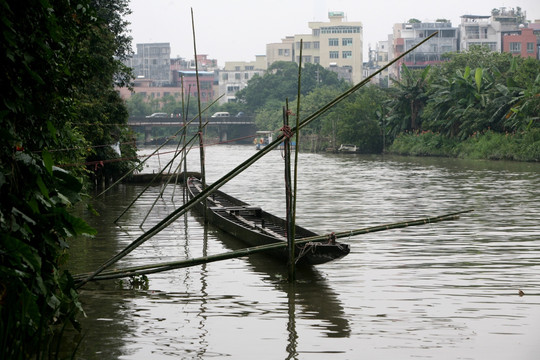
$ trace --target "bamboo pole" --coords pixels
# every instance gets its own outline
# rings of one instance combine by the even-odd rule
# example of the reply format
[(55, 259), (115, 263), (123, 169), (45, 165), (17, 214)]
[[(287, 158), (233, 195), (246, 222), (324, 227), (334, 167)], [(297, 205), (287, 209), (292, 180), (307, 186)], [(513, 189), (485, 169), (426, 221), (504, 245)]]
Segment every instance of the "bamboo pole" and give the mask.
[[(285, 187), (286, 209), (286, 228), (288, 252), (288, 281), (292, 283), (295, 279), (295, 251), (294, 226), (292, 214), (292, 201), (291, 166), (290, 141), (288, 136), (285, 136), (283, 143), (284, 149), (284, 157)], [(286, 105), (283, 109), (283, 128), (282, 130), (284, 133), (289, 132), (289, 112), (288, 99)]]
[[(295, 155), (294, 168), (293, 189), (291, 199), (291, 223), (290, 230), (292, 239), (292, 243), (289, 260), (294, 262), (293, 264), (289, 264), (290, 271), (289, 282), (296, 280), (295, 264), (296, 264), (294, 252), (295, 248), (294, 244), (296, 235), (295, 233), (296, 227), (296, 206), (297, 192), (298, 158), (298, 153), (299, 149), (298, 145), (299, 141), (299, 131), (296, 131)], [(295, 127), (298, 128), (299, 124), (300, 105), (301, 89), (301, 73), (303, 54), (303, 38), (300, 41), (300, 52), (298, 72), (297, 100), (296, 117), (296, 122)], [(289, 157), (290, 155), (290, 140), (288, 137), (289, 147)]]
[[(145, 187), (136, 197), (124, 210), (124, 211), (112, 222), (117, 223), (120, 218), (130, 209), (133, 205), (146, 191), (154, 182), (154, 181), (160, 177), (165, 170), (166, 169), (163, 169), (152, 178), (151, 180)], [(176, 158), (180, 153), (181, 152), (176, 152), (172, 159), (168, 162), (165, 168), (175, 160)], [(193, 141), (196, 137), (196, 135), (189, 140), (188, 144)], [(187, 145), (184, 145), (184, 149), (185, 147)], [(142, 222), (141, 225), (139, 226), (142, 226)], [(144, 224), (144, 219), (143, 222)]]
[[(119, 253), (112, 257), (102, 265), (78, 286), (82, 286), (85, 282), (89, 281), (105, 269), (125, 256), (147, 240), (168, 226), (197, 203), (205, 199), (214, 191), (218, 189), (230, 180), (242, 172), (269, 152), (275, 148), (283, 141), (284, 135), (282, 134), (277, 136), (275, 140), (266, 146), (218, 180), (212, 184), (167, 216), (154, 226), (136, 239)], [(291, 129), (293, 133), (306, 126), (328, 110), (343, 100), (370, 81), (374, 77), (386, 69), (423, 44), (437, 34), (437, 31), (387, 64), (350, 89), (346, 91), (302, 121), (297, 127)]]
[[(171, 141), (173, 137), (177, 136), (182, 130), (183, 127), (187, 127), (187, 126), (198, 117), (194, 117), (189, 121), (185, 124), (184, 124), (182, 128), (175, 132), (172, 137), (168, 139), (153, 152), (149, 155), (141, 162), (135, 165), (122, 176), (107, 188), (97, 195), (97, 198), (101, 196), (119, 183), (128, 176), (132, 174), (137, 168), (145, 163), (149, 159), (156, 154), (160, 149), (166, 145)], [(217, 101), (226, 94), (223, 94), (206, 107), (203, 111), (204, 112), (217, 102)]]
[[(160, 197), (163, 198), (163, 194), (166, 188), (172, 179), (172, 174), (163, 185), (160, 192), (156, 197), (150, 208), (139, 226), (141, 228), (152, 211)], [(170, 167), (172, 168), (173, 163), (178, 156), (182, 154), (184, 156), (184, 152), (186, 145), (185, 145), (179, 152), (177, 148), (172, 159), (168, 162), (167, 167), (170, 163)], [(182, 162), (186, 160), (182, 157), (179, 164), (175, 169), (173, 173), (178, 174), (178, 170), (182, 163)], [(196, 135), (189, 140), (187, 144), (190, 144), (196, 137)], [(145, 190), (149, 188), (146, 186)], [(191, 145), (190, 148), (191, 149), (193, 145)], [(175, 179), (177, 179), (177, 175)]]
[[(289, 245), (285, 242), (277, 242), (277, 243), (241, 249), (225, 253), (184, 260), (163, 263), (150, 265), (138, 266), (121, 269), (105, 271), (100, 275), (94, 276), (92, 280), (100, 280), (115, 279), (124, 277), (155, 273), (188, 267), (219, 261), (242, 257), (257, 253), (284, 248)], [(459, 219), (461, 214), (469, 213), (474, 210), (465, 210), (438, 216), (418, 219), (380, 225), (335, 233), (335, 238), (342, 238), (383, 231), (394, 229), (409, 227)], [(329, 235), (327, 234), (296, 240), (296, 244), (300, 245), (312, 242), (328, 241)], [(81, 283), (91, 275), (91, 273), (73, 275), (74, 280), (78, 283)]]
[[(190, 151), (186, 151), (186, 142), (187, 132), (185, 127), (182, 133), (183, 155), (184, 163), (183, 161), (184, 166), (184, 170), (183, 183), (186, 184), (187, 174), (187, 153)], [(191, 84), (189, 84), (188, 89), (187, 108), (188, 108), (187, 112), (184, 102), (184, 93), (183, 74), (181, 77), (181, 83), (182, 89), (181, 93), (182, 95), (181, 99), (182, 103), (182, 117), (183, 119), (187, 118), (187, 114), (189, 111), (189, 104)], [(177, 187), (175, 187), (171, 196), (171, 201), (174, 201), (175, 192)], [(178, 181), (179, 172), (176, 172), (176, 178), (175, 182), (177, 185)], [(185, 195), (183, 199), (185, 202)]]
[(204, 150), (203, 131), (202, 121), (201, 106), (201, 101), (198, 65), (197, 53), (196, 44), (195, 27), (194, 22), (193, 8), (191, 8), (192, 29), (193, 37), (193, 41), (195, 64), (195, 68), (197, 88), (197, 96), (199, 116), (199, 136), (200, 156), (201, 178), (202, 188), (204, 189), (206, 185), (205, 165), (205, 155)]

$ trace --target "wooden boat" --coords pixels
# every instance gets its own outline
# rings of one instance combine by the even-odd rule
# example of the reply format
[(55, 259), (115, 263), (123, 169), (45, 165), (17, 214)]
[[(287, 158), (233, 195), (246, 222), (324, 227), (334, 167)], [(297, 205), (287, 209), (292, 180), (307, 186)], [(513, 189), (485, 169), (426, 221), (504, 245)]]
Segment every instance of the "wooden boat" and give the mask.
[[(286, 221), (264, 211), (260, 207), (252, 206), (216, 189), (206, 200), (206, 214), (208, 222), (228, 233), (238, 238), (251, 247), (280, 242), (287, 242), (286, 227)], [(351, 251), (348, 244), (339, 243), (329, 237), (328, 242), (311, 242), (299, 245), (295, 247), (296, 264), (308, 264), (315, 265), (324, 263), (344, 257)], [(202, 184), (199, 178), (189, 177), (187, 184), (188, 194), (191, 199), (202, 191)], [(318, 234), (297, 225), (295, 232), (295, 240), (319, 235)], [(277, 258), (287, 261), (288, 257), (287, 248), (268, 251)], [(202, 201), (194, 207), (202, 214), (204, 207)]]

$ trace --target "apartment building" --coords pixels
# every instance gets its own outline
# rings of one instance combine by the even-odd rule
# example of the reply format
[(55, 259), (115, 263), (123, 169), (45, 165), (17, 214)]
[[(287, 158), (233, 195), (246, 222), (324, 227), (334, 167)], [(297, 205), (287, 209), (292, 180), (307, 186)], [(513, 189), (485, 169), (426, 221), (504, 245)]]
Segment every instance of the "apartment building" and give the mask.
[(461, 16), (461, 24), (459, 25), (460, 35), (460, 51), (465, 51), (469, 50), (471, 46), (486, 46), (492, 51), (500, 52), (504, 51), (502, 43), (502, 33), (510, 31), (517, 31), (519, 27), (525, 20), (526, 13), (519, 10), (501, 8), (492, 10), (492, 14), (484, 16), (474, 15), (465, 15)]
[(540, 30), (536, 30), (536, 35), (534, 30), (531, 26), (530, 28), (521, 27), (520, 30), (503, 32), (502, 43), (503, 51), (511, 53), (513, 55), (525, 58), (529, 57), (539, 59), (540, 37)]
[[(388, 64), (390, 60), (390, 49), (392, 49), (392, 37), (389, 35), (388, 40), (382, 41), (377, 42), (374, 49), (370, 47), (369, 52), (369, 57), (368, 62), (364, 64), (363, 68), (364, 78), (366, 78), (372, 75)], [(388, 68), (387, 68), (380, 72), (371, 79), (371, 83), (378, 85), (382, 87), (388, 87), (388, 78), (389, 72)]]
[(492, 51), (501, 51), (501, 42), (500, 23), (493, 21), (492, 16), (464, 15), (461, 18), (461, 23), (459, 27), (461, 36), (460, 41), (460, 51), (468, 51), (471, 46), (483, 46), (487, 47)]
[(260, 55), (255, 57), (256, 61), (246, 62), (241, 61), (231, 62), (225, 62), (225, 67), (221, 70), (217, 70), (218, 84), (218, 92), (219, 96), (223, 95), (219, 100), (220, 104), (231, 102), (236, 102), (236, 93), (246, 87), (249, 80), (256, 75), (263, 76), (267, 69), (267, 61), (266, 56)]
[(126, 65), (132, 68), (136, 77), (140, 79), (151, 79), (151, 86), (163, 86), (171, 83), (170, 54), (170, 43), (143, 43), (136, 45), (136, 52), (132, 58), (126, 61)]
[[(213, 101), (215, 95), (214, 84), (216, 83), (214, 71), (198, 71), (198, 73), (194, 70), (180, 70), (175, 75), (179, 80), (177, 86), (173, 87), (175, 89), (181, 89), (181, 85), (183, 81), (184, 97), (190, 96), (192, 99), (196, 99), (199, 95), (202, 103), (207, 103)], [(198, 88), (197, 83), (199, 84), (200, 89)]]
[(401, 39), (395, 39), (400, 40), (396, 45), (396, 56), (410, 49), (422, 41), (427, 37), (437, 32), (437, 35), (422, 45), (413, 52), (404, 57), (403, 63), (410, 68), (423, 68), (429, 65), (439, 63), (443, 61), (441, 57), (445, 53), (458, 51), (458, 29), (452, 26), (451, 22), (431, 22), (407, 23), (401, 24)]
[(271, 43), (266, 45), (266, 52), (267, 64), (270, 65), (275, 62), (280, 61), (285, 61), (290, 62), (294, 61), (295, 57), (294, 46), (295, 36), (288, 36), (283, 38), (280, 43)]
[(289, 61), (300, 62), (300, 47), (302, 42), (302, 64), (308, 63), (319, 64), (328, 70), (335, 71), (339, 77), (355, 83), (362, 81), (363, 52), (363, 28), (361, 22), (346, 22), (344, 12), (328, 12), (328, 22), (309, 22), (308, 26), (311, 30), (311, 34), (299, 34), (285, 37), (281, 43), (267, 44), (267, 60), (269, 65), (276, 61)]

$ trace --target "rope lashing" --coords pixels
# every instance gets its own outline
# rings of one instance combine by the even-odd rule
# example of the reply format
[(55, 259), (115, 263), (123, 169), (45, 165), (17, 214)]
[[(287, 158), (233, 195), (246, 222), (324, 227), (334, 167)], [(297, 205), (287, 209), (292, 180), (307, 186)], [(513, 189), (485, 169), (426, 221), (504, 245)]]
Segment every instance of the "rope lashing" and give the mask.
[(285, 125), (279, 130), (282, 131), (284, 136), (290, 139), (294, 134), (293, 133), (290, 127), (291, 126)]

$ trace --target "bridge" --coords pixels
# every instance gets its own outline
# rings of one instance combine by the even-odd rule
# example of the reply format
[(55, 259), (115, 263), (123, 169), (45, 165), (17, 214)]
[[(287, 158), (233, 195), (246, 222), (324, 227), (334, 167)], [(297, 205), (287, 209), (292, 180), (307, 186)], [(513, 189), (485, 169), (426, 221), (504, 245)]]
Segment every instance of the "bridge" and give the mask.
[[(224, 142), (228, 140), (230, 132), (234, 129), (238, 137), (244, 137), (254, 134), (256, 130), (255, 124), (250, 116), (245, 116), (243, 117), (239, 117), (203, 118), (203, 123), (208, 122), (206, 126), (213, 127), (217, 127), (217, 131), (219, 135), (220, 142)], [(173, 117), (172, 118), (164, 117), (149, 118), (141, 116), (136, 116), (128, 118), (128, 125), (132, 127), (143, 127), (145, 134), (145, 142), (151, 141), (151, 132), (154, 127), (174, 127), (179, 128), (184, 124), (182, 119)], [(198, 127), (199, 125), (198, 121), (194, 121), (187, 126), (194, 127)]]

